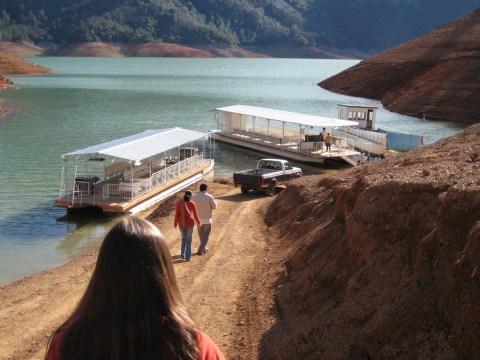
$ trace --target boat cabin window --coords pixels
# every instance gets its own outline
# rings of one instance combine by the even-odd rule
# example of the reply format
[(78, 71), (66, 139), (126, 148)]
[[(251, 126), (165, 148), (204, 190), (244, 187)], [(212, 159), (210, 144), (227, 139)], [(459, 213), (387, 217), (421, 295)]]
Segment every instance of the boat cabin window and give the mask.
[(349, 120), (363, 120), (363, 122), (366, 118), (366, 112), (360, 111), (353, 111), (349, 112)]

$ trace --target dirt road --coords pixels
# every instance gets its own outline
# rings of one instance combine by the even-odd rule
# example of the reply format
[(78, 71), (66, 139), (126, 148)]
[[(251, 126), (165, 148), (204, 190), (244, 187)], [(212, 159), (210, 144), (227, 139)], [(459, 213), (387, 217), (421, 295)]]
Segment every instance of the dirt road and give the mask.
[[(252, 359), (257, 357), (260, 337), (275, 321), (276, 316), (270, 291), (271, 287), (259, 278), (268, 266), (265, 252), (268, 245), (268, 230), (263, 221), (264, 211), (273, 198), (253, 194), (244, 196), (230, 184), (209, 183), (209, 192), (214, 195), (218, 203), (218, 208), (215, 212), (208, 254), (201, 256), (194, 255), (189, 263), (179, 262), (180, 233), (173, 228), (173, 198), (155, 212), (140, 214), (156, 223), (165, 235), (171, 250), (176, 272), (184, 299), (199, 327), (213, 338), (228, 359)], [(0, 289), (0, 359), (43, 359), (48, 336), (69, 314), (83, 293), (95, 264), (96, 254), (92, 254), (55, 269), (31, 276)], [(197, 248), (199, 241), (195, 233), (193, 243), (193, 251)]]

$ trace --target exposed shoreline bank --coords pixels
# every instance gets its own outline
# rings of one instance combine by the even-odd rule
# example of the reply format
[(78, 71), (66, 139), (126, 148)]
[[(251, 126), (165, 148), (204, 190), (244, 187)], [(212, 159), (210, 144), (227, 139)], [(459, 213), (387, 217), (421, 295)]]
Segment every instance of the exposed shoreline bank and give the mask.
[[(1, 90), (9, 86), (13, 85), (13, 82), (7, 78), (3, 77), (6, 75), (21, 75), (40, 74), (49, 72), (52, 70), (42, 66), (30, 63), (24, 60), (0, 50), (0, 90)], [(8, 109), (4, 107), (0, 106), (0, 117), (4, 116), (8, 113)]]
[(0, 50), (15, 56), (22, 57), (51, 56), (74, 56), (97, 57), (186, 57), (209, 58), (221, 57), (232, 58), (300, 58), (323, 59), (354, 59), (348, 54), (334, 49), (309, 46), (267, 46), (243, 47), (233, 45), (221, 44), (214, 45), (210, 44), (185, 45), (173, 43), (159, 42), (135, 43), (93, 42), (74, 43), (66, 45), (61, 45), (50, 43), (45, 43), (40, 46), (25, 42), (0, 42)]

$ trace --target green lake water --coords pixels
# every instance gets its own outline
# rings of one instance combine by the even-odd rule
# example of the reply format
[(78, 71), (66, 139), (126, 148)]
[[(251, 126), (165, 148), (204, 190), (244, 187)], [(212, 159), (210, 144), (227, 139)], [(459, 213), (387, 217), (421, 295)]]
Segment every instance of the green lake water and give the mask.
[[(53, 73), (36, 76), (10, 76), (16, 85), (0, 92), (0, 104), (10, 109), (9, 114), (0, 120), (0, 285), (4, 285), (30, 274), (59, 265), (96, 248), (111, 224), (111, 220), (96, 218), (65, 219), (65, 210), (52, 205), (59, 192), (62, 162), (59, 156), (71, 151), (148, 130), (176, 126), (205, 131), (215, 128), (212, 109), (223, 106), (243, 104), (325, 116), (337, 117), (337, 103), (370, 104), (381, 106), (377, 115), (377, 126), (423, 135), (427, 144), (464, 130), (462, 125), (421, 120), (388, 112), (376, 101), (349, 97), (331, 93), (318, 87), (316, 83), (357, 63), (353, 60), (253, 59), (120, 58), (38, 57), (26, 60), (51, 68)], [(216, 177), (231, 176), (232, 171), (253, 167), (260, 155), (256, 153), (217, 143), (215, 151), (216, 163), (214, 173)]]

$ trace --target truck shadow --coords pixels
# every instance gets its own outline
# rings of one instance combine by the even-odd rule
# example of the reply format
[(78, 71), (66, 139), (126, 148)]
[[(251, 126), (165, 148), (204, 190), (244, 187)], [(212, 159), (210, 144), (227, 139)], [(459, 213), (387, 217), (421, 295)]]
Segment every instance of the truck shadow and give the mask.
[(218, 199), (221, 199), (226, 201), (237, 202), (242, 202), (253, 201), (267, 197), (273, 197), (277, 196), (280, 192), (284, 190), (285, 188), (281, 186), (277, 186), (276, 189), (276, 194), (272, 196), (268, 196), (263, 192), (255, 192), (251, 191), (247, 194), (243, 194), (240, 192), (240, 188), (238, 188), (239, 193), (237, 194), (222, 196), (218, 197)]

